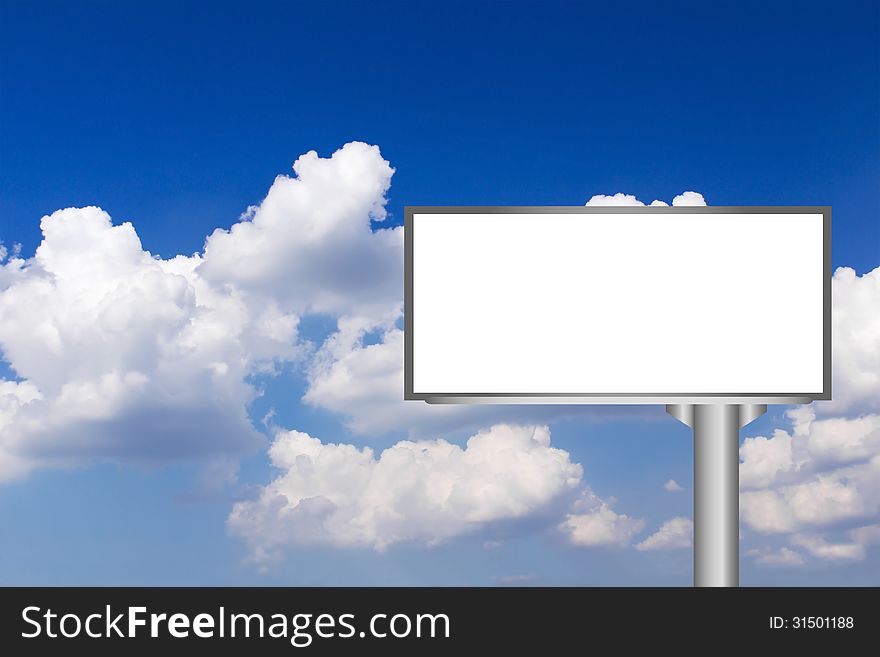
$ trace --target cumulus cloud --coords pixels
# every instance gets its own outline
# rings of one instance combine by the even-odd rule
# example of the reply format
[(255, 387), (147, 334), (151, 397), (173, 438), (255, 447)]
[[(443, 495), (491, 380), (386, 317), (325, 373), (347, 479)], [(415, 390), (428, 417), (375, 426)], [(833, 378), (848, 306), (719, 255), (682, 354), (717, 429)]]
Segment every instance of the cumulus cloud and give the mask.
[[(876, 512), (877, 507), (875, 502), (870, 507), (858, 487), (848, 482), (848, 476), (861, 474), (854, 471), (845, 471), (828, 475), (820, 476), (803, 483), (772, 490), (743, 493), (741, 497), (742, 516), (746, 523), (755, 530), (766, 533), (788, 533), (810, 525), (829, 525), (841, 520), (862, 518)], [(871, 475), (876, 476), (876, 470)]]
[(679, 492), (683, 490), (680, 484), (678, 484), (674, 479), (670, 479), (663, 485), (664, 489), (668, 492)]
[(210, 458), (247, 451), (263, 441), (248, 419), (247, 406), (259, 392), (249, 380), (253, 374), (274, 372), (278, 365), (303, 353), (297, 330), (302, 314), (319, 313), (334, 316), (381, 316), (401, 303), (402, 228), (371, 230), (372, 222), (385, 219), (385, 194), (393, 171), (374, 146), (351, 142), (326, 159), (310, 151), (294, 164), (295, 177), (278, 176), (263, 202), (227, 231), (217, 230), (207, 240), (204, 253), (161, 260), (143, 248), (132, 223), (113, 224), (108, 214), (97, 207), (63, 209), (41, 219), (42, 240), (33, 257), (23, 260), (16, 250), (0, 268), (0, 347), (17, 379), (3, 381), (0, 393), (0, 480), (22, 476), (35, 466), (76, 464), (92, 460), (165, 462), (182, 458)]
[(352, 315), (372, 317), (400, 304), (403, 282), (403, 227), (372, 230), (372, 222), (386, 219), (385, 198), (394, 171), (375, 146), (352, 141), (327, 158), (321, 158), (313, 150), (298, 158), (293, 166), (296, 176), (278, 176), (260, 205), (250, 209), (246, 220), (235, 224), (229, 231), (218, 229), (207, 239), (200, 274), (209, 282), (220, 285), (231, 284), (258, 296), (271, 298), (299, 314), (307, 312), (344, 316)]
[(641, 551), (664, 550), (687, 548), (693, 546), (693, 523), (691, 519), (684, 517), (675, 517), (665, 522), (658, 530), (636, 545), (636, 549)]
[(673, 198), (672, 205), (675, 206), (703, 206), (707, 205), (702, 194), (692, 191), (686, 191), (681, 194)]
[(586, 206), (644, 206), (644, 203), (640, 201), (633, 195), (621, 193), (617, 193), (613, 195), (606, 195), (598, 194), (593, 196), (587, 201)]
[(625, 547), (630, 544), (634, 536), (641, 532), (645, 524), (644, 520), (630, 517), (624, 514), (619, 514), (612, 510), (610, 502), (601, 499), (587, 488), (572, 506), (572, 511), (558, 527), (567, 537), (569, 542), (574, 545), (589, 547)]
[(833, 400), (791, 408), (786, 414), (791, 427), (776, 430), (769, 436), (747, 437), (740, 448), (741, 519), (747, 527), (764, 534), (789, 534), (792, 543), (814, 558), (842, 561), (864, 558), (866, 544), (870, 545), (871, 525), (856, 531), (846, 541), (830, 540), (823, 532), (834, 533), (880, 517), (880, 416), (877, 412), (880, 398), (880, 321), (875, 309), (880, 306), (880, 268), (859, 276), (850, 268), (840, 268), (834, 273), (832, 285), (833, 349)]
[(257, 562), (278, 557), (286, 547), (309, 544), (382, 549), (399, 542), (434, 544), (487, 527), (490, 523), (528, 517), (567, 496), (581, 484), (582, 466), (571, 462), (568, 452), (551, 447), (548, 427), (496, 425), (471, 437), (463, 448), (443, 440), (401, 441), (376, 456), (372, 449), (324, 442), (299, 431), (279, 432), (270, 449), (270, 458), (281, 474), (263, 489), (258, 499), (236, 503), (227, 521), (230, 531), (246, 540)]
[(804, 565), (805, 561), (801, 554), (787, 547), (783, 546), (777, 550), (769, 548), (761, 548), (749, 550), (747, 554), (752, 557), (757, 564), (778, 567), (791, 567)]
[(813, 535), (794, 535), (791, 540), (793, 544), (803, 548), (813, 556), (830, 561), (858, 561), (864, 559), (865, 555), (864, 545), (855, 542), (837, 543), (830, 543), (821, 536)]
[[(880, 525), (874, 524), (855, 528), (838, 535), (837, 539), (829, 540), (824, 534), (810, 533), (795, 533), (790, 538), (790, 543), (811, 557), (821, 561), (846, 563), (865, 559), (868, 547), (880, 543)], [(756, 564), (785, 567), (806, 565), (807, 561), (802, 553), (784, 546), (778, 549), (764, 547), (749, 550), (747, 554), (755, 559)]]
[[(246, 374), (278, 357), (291, 357), (298, 321), (273, 305), (253, 309), (235, 292), (219, 293), (203, 284), (195, 271), (201, 259), (197, 256), (160, 260), (144, 250), (131, 223), (113, 226), (109, 216), (97, 207), (63, 209), (41, 219), (43, 239), (31, 260), (13, 259), (3, 267), (4, 279), (0, 297), (0, 342), (5, 357), (22, 381), (3, 383), (19, 390), (7, 395), (0, 444), (7, 457), (7, 474), (23, 474), (35, 464), (65, 464), (85, 458), (116, 458), (126, 460), (154, 460), (235, 452), (258, 444), (258, 436), (251, 427), (244, 409), (255, 393), (243, 380)], [(8, 473), (9, 456), (17, 465)]]
[(833, 401), (813, 403), (816, 413), (822, 415), (852, 415), (861, 413), (880, 412), (880, 313), (876, 312), (880, 304), (880, 267), (859, 276), (852, 268), (842, 267), (836, 270), (832, 279)]
[(791, 441), (793, 437), (787, 432), (777, 428), (772, 437), (757, 436), (746, 438), (740, 448), (740, 488), (746, 490), (767, 487), (775, 481), (779, 475), (789, 471), (792, 467)]
[[(586, 206), (644, 206), (645, 204), (633, 195), (621, 193), (617, 193), (613, 195), (605, 195), (599, 194), (593, 196), (587, 201)], [(672, 201), (672, 206), (703, 206), (707, 205), (703, 196), (699, 193), (691, 191), (686, 191), (681, 194), (674, 197)], [(668, 206), (669, 204), (660, 200), (655, 200), (650, 203), (651, 206)]]
[[(181, 496), (188, 499), (212, 498), (237, 481), (237, 456), (263, 441), (248, 415), (248, 405), (259, 393), (253, 375), (275, 373), (282, 363), (308, 357), (306, 402), (348, 417), (352, 428), (366, 434), (411, 427), (495, 426), (474, 435), (463, 448), (441, 440), (403, 441), (375, 456), (371, 449), (323, 443), (297, 431), (279, 431), (269, 453), (281, 474), (254, 499), (238, 503), (229, 518), (229, 529), (247, 539), (258, 559), (292, 545), (311, 543), (381, 549), (402, 541), (435, 543), (505, 522), (542, 517), (548, 526), (556, 523), (572, 497), (581, 496), (566, 518), (574, 542), (627, 544), (644, 523), (617, 513), (581, 485), (582, 470), (565, 451), (550, 447), (547, 427), (494, 424), (497, 419), (556, 418), (575, 409), (434, 407), (402, 402), (402, 228), (382, 227), (392, 168), (375, 146), (351, 142), (326, 159), (310, 151), (295, 162), (293, 176), (278, 176), (262, 202), (251, 208), (228, 230), (214, 230), (201, 253), (162, 259), (145, 250), (132, 223), (116, 223), (98, 207), (66, 208), (41, 219), (42, 241), (32, 257), (22, 258), (18, 247), (0, 252), (0, 348), (15, 377), (0, 380), (0, 481), (19, 477), (38, 466), (64, 466), (104, 460), (161, 463), (190, 457), (204, 465), (195, 489)], [(299, 325), (306, 315), (330, 316), (337, 328), (317, 351), (300, 341)], [(588, 537), (603, 528), (605, 538)]]
[(762, 533), (790, 533), (809, 527), (832, 525), (839, 522), (873, 517), (880, 513), (880, 415), (869, 415), (851, 419), (841, 418), (813, 419), (813, 414), (798, 411), (793, 433), (777, 430), (771, 438), (761, 437), (746, 438), (741, 448), (741, 508), (743, 521), (752, 528)]

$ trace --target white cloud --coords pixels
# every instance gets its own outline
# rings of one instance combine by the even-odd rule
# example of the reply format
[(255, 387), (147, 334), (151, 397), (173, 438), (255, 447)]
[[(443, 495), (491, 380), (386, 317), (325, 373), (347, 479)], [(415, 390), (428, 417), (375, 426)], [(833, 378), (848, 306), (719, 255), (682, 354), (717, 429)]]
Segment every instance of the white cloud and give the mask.
[(858, 543), (830, 543), (820, 536), (812, 535), (794, 535), (791, 540), (792, 544), (803, 548), (813, 556), (824, 560), (835, 561), (859, 561), (865, 559), (865, 549), (863, 545)]
[(740, 486), (741, 490), (759, 489), (769, 486), (776, 480), (778, 476), (791, 470), (793, 466), (791, 447), (792, 438), (787, 432), (777, 429), (771, 438), (760, 436), (746, 438), (740, 448)]
[(669, 479), (663, 486), (664, 490), (668, 492), (679, 492), (684, 489), (673, 479)]
[(65, 464), (87, 459), (153, 461), (238, 452), (260, 443), (246, 416), (246, 406), (256, 392), (243, 381), (246, 374), (271, 365), (272, 359), (293, 357), (298, 320), (271, 303), (255, 309), (233, 291), (217, 291), (205, 285), (195, 272), (201, 258), (197, 256), (161, 260), (144, 251), (131, 223), (113, 226), (109, 216), (97, 207), (63, 209), (41, 219), (43, 240), (31, 260), (13, 259), (3, 267), (4, 280), (0, 295), (0, 342), (4, 355), (30, 394), (6, 407), (6, 421), (0, 437), (0, 451), (17, 463), (19, 475), (36, 465)]
[(641, 551), (689, 548), (693, 545), (693, 523), (691, 519), (684, 517), (675, 517), (663, 523), (657, 532), (649, 536), (643, 541), (636, 545), (636, 549)]
[[(230, 230), (217, 230), (207, 238), (204, 253), (164, 259), (145, 251), (131, 223), (114, 224), (108, 214), (97, 207), (66, 208), (41, 219), (43, 238), (33, 258), (22, 259), (17, 248), (0, 258), (0, 348), (18, 378), (0, 381), (0, 481), (22, 476), (35, 467), (72, 465), (102, 460), (161, 463), (189, 457), (206, 464), (189, 500), (217, 495), (237, 480), (237, 456), (262, 441), (246, 412), (258, 392), (250, 376), (274, 373), (280, 363), (311, 355), (305, 401), (349, 417), (354, 430), (376, 433), (407, 427), (485, 425), (498, 418), (560, 417), (578, 410), (532, 407), (527, 409), (434, 407), (402, 401), (402, 228), (372, 230), (372, 223), (385, 220), (385, 196), (393, 171), (375, 147), (352, 142), (326, 159), (309, 152), (294, 163), (295, 177), (278, 176), (262, 203), (248, 210)], [(501, 522), (540, 518), (550, 525), (581, 487), (581, 468), (562, 450), (550, 447), (547, 427), (498, 425), (474, 435), (464, 449), (441, 440), (400, 442), (375, 457), (370, 449), (327, 444), (295, 431), (278, 433), (269, 454), (282, 474), (264, 488), (260, 498), (235, 505), (229, 527), (249, 542), (257, 559), (291, 545), (313, 543), (381, 548), (400, 541), (438, 542)], [(586, 491), (568, 516), (575, 541), (627, 544), (644, 522), (611, 511), (610, 505)], [(306, 314), (327, 314), (337, 320), (337, 331), (313, 354), (298, 341), (299, 320)], [(583, 538), (602, 526), (605, 539)]]
[(772, 438), (761, 437), (747, 438), (741, 448), (741, 508), (743, 521), (755, 530), (765, 533), (784, 533), (798, 531), (803, 528), (830, 525), (840, 522), (873, 517), (880, 513), (880, 415), (868, 415), (853, 419), (837, 418), (813, 420), (812, 415), (801, 411), (794, 415), (795, 427), (793, 435), (778, 429)]
[(4, 381), (0, 399), (0, 480), (23, 475), (35, 466), (75, 464), (95, 460), (166, 462), (182, 458), (211, 458), (225, 454), (238, 454), (263, 442), (247, 415), (247, 406), (259, 392), (247, 377), (274, 371), (279, 362), (294, 359), (303, 352), (296, 333), (303, 313), (327, 313), (337, 316), (382, 316), (399, 306), (402, 281), (402, 228), (371, 231), (371, 221), (385, 218), (385, 194), (393, 171), (374, 146), (351, 142), (327, 159), (308, 152), (293, 165), (298, 177), (279, 176), (263, 201), (229, 231), (216, 230), (207, 240), (204, 255), (159, 259), (144, 250), (132, 224), (113, 225), (108, 214), (96, 207), (62, 209), (42, 219), (43, 239), (34, 256), (26, 261), (16, 253), (0, 266), (0, 349), (20, 381)]
[(633, 195), (630, 195), (622, 193), (617, 193), (613, 195), (603, 195), (599, 194), (593, 196), (587, 201), (586, 206), (641, 206), (645, 205)]
[(707, 205), (703, 196), (699, 193), (691, 191), (686, 191), (681, 194), (673, 198), (672, 205), (675, 206), (703, 206)]
[[(820, 476), (806, 483), (782, 489), (781, 494), (792, 513), (798, 525), (809, 525), (830, 524), (839, 520), (866, 515), (866, 502), (860, 490), (850, 483), (854, 470), (848, 470), (828, 476)], [(872, 510), (876, 510), (875, 504)]]
[(228, 519), (229, 530), (247, 540), (257, 561), (271, 559), (292, 545), (315, 544), (383, 549), (398, 542), (414, 541), (432, 544), (482, 529), (493, 522), (531, 517), (573, 492), (581, 483), (582, 467), (570, 461), (568, 452), (551, 447), (549, 430), (544, 426), (497, 425), (470, 438), (464, 449), (443, 440), (398, 442), (376, 457), (372, 449), (343, 444), (329, 444), (298, 431), (279, 432), (269, 452), (273, 464), (282, 473), (264, 488), (258, 499), (236, 503)]
[(859, 277), (852, 268), (842, 267), (836, 270), (832, 280), (833, 400), (829, 402), (817, 402), (813, 404), (818, 415), (852, 415), (861, 413), (880, 412), (880, 311), (880, 267)]
[[(586, 206), (644, 206), (645, 204), (633, 195), (621, 193), (617, 193), (613, 195), (606, 195), (598, 194), (593, 196), (587, 201)], [(686, 191), (681, 194), (674, 197), (672, 204), (674, 206), (706, 206), (705, 198), (699, 193), (691, 191)], [(655, 200), (650, 203), (651, 206), (669, 206), (666, 202), (659, 200)]]
[[(880, 525), (868, 525), (849, 530), (845, 533), (849, 540), (840, 540), (830, 541), (824, 535), (813, 533), (795, 533), (790, 538), (791, 544), (806, 551), (810, 556), (823, 561), (838, 562), (860, 561), (866, 558), (867, 547), (880, 543)], [(774, 566), (800, 566), (807, 563), (801, 553), (784, 546), (778, 549), (765, 547), (752, 549), (747, 552), (758, 564)]]
[(566, 535), (569, 542), (574, 545), (589, 547), (609, 546), (616, 547), (627, 547), (634, 537), (644, 528), (644, 520), (630, 517), (613, 511), (609, 502), (601, 499), (586, 488), (572, 507), (571, 511), (558, 528)]
[(754, 558), (755, 562), (762, 565), (772, 566), (791, 567), (803, 565), (806, 562), (801, 554), (787, 547), (784, 546), (777, 550), (766, 548), (749, 550), (747, 554)]
[(403, 286), (403, 227), (371, 231), (371, 220), (382, 222), (386, 218), (385, 195), (394, 171), (375, 146), (352, 141), (327, 158), (320, 158), (313, 150), (301, 156), (293, 166), (296, 177), (278, 176), (261, 204), (251, 209), (249, 219), (235, 224), (229, 231), (218, 229), (206, 240), (204, 261), (199, 272), (208, 281), (215, 284), (232, 284), (255, 295), (277, 299), (283, 306), (299, 313), (324, 313), (336, 316), (357, 315), (373, 317), (399, 305)]
[(786, 414), (791, 423), (791, 430), (776, 429), (771, 437), (758, 436), (745, 439), (740, 450), (741, 516), (744, 523), (757, 532), (791, 534), (793, 543), (817, 558), (843, 561), (862, 558), (874, 525), (854, 530), (850, 542), (829, 542), (819, 531), (832, 532), (880, 517), (880, 416), (877, 412), (880, 398), (880, 320), (876, 311), (880, 304), (880, 268), (858, 277), (852, 269), (840, 268), (835, 272), (832, 282), (833, 348), (833, 401), (791, 408)]
[(810, 526), (830, 525), (840, 521), (871, 517), (878, 512), (878, 500), (869, 495), (877, 487), (867, 479), (876, 478), (879, 473), (877, 464), (843, 469), (828, 474), (817, 475), (802, 483), (780, 487), (776, 489), (741, 493), (741, 503), (742, 519), (752, 528), (762, 533), (786, 533)]
[(829, 418), (814, 422), (811, 417), (807, 416), (807, 421), (795, 425), (795, 432), (800, 431), (802, 440), (794, 439), (802, 454), (795, 453), (795, 458), (808, 459), (813, 469), (840, 464), (862, 462), (869, 460), (880, 453), (880, 415), (865, 415), (857, 418)]
[[(849, 540), (829, 541), (824, 535), (812, 533), (795, 533), (790, 538), (791, 544), (806, 551), (810, 556), (823, 561), (838, 562), (862, 561), (866, 556), (866, 547), (880, 543), (880, 525), (867, 525), (845, 532)], [(749, 550), (748, 554), (753, 557), (758, 564), (774, 566), (800, 566), (807, 563), (801, 553), (784, 546), (778, 549), (758, 548)]]

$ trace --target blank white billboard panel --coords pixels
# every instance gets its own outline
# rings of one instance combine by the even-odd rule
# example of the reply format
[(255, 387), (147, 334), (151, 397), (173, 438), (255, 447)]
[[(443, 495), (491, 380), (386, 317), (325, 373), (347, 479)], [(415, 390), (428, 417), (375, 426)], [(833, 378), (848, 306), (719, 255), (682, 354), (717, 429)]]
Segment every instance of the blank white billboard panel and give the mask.
[(663, 398), (672, 402), (691, 397), (827, 397), (829, 393), (829, 259), (830, 209), (824, 208), (407, 208), (406, 318), (407, 328), (406, 398), (421, 399), (449, 396), (578, 397), (578, 403), (602, 396)]

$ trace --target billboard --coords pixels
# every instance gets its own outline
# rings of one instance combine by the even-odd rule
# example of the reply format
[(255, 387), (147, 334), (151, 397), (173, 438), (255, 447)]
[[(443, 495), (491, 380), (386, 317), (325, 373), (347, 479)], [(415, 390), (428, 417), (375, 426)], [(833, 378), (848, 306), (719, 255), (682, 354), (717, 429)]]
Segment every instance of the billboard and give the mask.
[(572, 207), (407, 207), (405, 219), (405, 398), (431, 402), (560, 403), (794, 403), (830, 398), (830, 207)]

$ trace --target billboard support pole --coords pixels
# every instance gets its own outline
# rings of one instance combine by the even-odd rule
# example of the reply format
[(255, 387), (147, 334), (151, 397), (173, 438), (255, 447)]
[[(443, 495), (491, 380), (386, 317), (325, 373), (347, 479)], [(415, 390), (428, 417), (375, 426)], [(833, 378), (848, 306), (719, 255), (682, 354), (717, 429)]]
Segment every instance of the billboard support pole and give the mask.
[(673, 404), (666, 407), (667, 412), (694, 430), (694, 587), (735, 587), (739, 585), (739, 430), (766, 412), (766, 404)]

